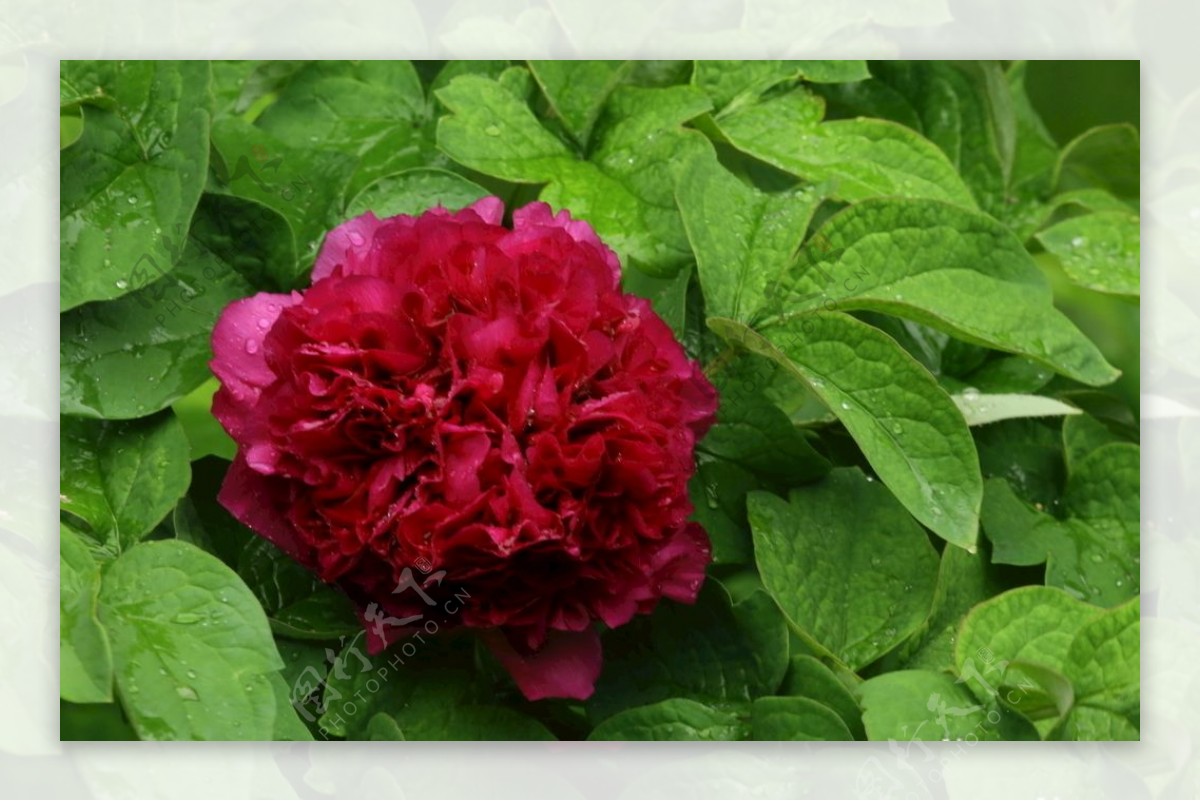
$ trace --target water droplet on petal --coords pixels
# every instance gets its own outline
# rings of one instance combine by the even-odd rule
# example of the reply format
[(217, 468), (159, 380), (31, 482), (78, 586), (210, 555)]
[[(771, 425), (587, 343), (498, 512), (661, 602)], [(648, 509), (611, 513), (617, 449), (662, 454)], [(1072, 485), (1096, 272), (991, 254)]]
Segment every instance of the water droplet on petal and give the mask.
[(258, 341), (252, 338), (246, 340), (245, 345), (245, 349), (246, 353), (252, 355), (258, 352)]
[(350, 242), (355, 246), (361, 246), (365, 243), (365, 239), (360, 233), (356, 232), (351, 232), (349, 235)]
[(265, 331), (269, 329), (271, 324), (270, 320), (266, 318), (261, 318), (257, 321), (257, 325), (260, 330)]

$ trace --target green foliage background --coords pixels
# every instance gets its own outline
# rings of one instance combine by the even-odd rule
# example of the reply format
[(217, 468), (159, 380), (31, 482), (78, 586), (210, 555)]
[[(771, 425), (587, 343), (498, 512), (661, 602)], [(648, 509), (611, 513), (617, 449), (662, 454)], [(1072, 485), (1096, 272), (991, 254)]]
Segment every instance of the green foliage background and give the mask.
[[(1136, 64), (1108, 62), (449, 62), (64, 62), (62, 67), (61, 580), (61, 731), (63, 739), (992, 739), (1137, 739), (1139, 714), (1138, 155)], [(368, 658), (349, 604), (231, 519), (214, 498), (234, 449), (210, 414), (209, 333), (223, 305), (256, 291), (302, 289), (325, 231), (368, 208), (381, 216), (464, 205), (488, 193), (516, 206), (538, 198), (590, 222), (623, 259), (625, 289), (651, 299), (722, 393), (718, 424), (700, 446), (692, 500), (713, 541), (714, 563), (696, 606), (665, 603), (652, 615), (604, 635), (605, 671), (587, 703), (526, 702), (471, 636), (437, 636)]]

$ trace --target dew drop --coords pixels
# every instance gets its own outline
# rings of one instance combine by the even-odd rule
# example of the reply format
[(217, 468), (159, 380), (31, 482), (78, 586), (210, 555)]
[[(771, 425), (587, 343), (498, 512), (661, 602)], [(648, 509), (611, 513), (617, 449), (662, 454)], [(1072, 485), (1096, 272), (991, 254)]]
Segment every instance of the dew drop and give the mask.
[(1123, 586), (1124, 585), (1124, 581), (1119, 579), (1115, 582), (1115, 586), (1119, 588)]
[(127, 198), (127, 202), (131, 205), (135, 205), (138, 201), (137, 197), (133, 195), (129, 195)]
[(116, 288), (123, 290), (128, 287), (128, 282), (122, 279), (115, 281)]
[(704, 490), (707, 504), (710, 509), (717, 509), (719, 506), (719, 501), (716, 484), (712, 483), (709, 483), (704, 485)]
[(1103, 555), (1098, 552), (1091, 554), (1091, 560), (1095, 563), (1101, 563), (1103, 560)]
[(935, 517), (943, 514), (941, 507), (937, 506), (931, 506), (930, 509), (932, 513)]
[(899, 423), (894, 423), (891, 428), (892, 432), (897, 434), (902, 433), (903, 429)]
[(269, 329), (271, 324), (270, 320), (266, 318), (260, 318), (257, 322), (257, 326), (260, 330), (265, 331)]
[(194, 701), (198, 700), (198, 696), (195, 690), (188, 686), (180, 686), (175, 689), (177, 693), (182, 699)]
[(495, 137), (500, 135), (501, 131), (499, 127), (494, 125), (488, 125), (484, 130), (487, 135)]
[(349, 235), (349, 239), (354, 246), (360, 246), (365, 243), (365, 239), (360, 233), (356, 232), (351, 232)]
[(197, 675), (196, 671), (192, 670), (188, 670), (186, 674), (189, 679), (194, 679), (198, 676)]
[(843, 410), (847, 410), (850, 409), (850, 404), (846, 402), (842, 402), (840, 405)]
[(1071, 247), (1080, 247), (1086, 243), (1086, 239), (1080, 236), (1075, 236), (1071, 241)]
[(258, 343), (256, 339), (251, 338), (246, 340), (245, 345), (245, 349), (246, 353), (252, 355), (258, 352)]
[(979, 400), (980, 392), (976, 387), (968, 387), (962, 391), (962, 397), (965, 401), (973, 403)]
[(201, 616), (195, 613), (184, 612), (177, 614), (174, 618), (174, 622), (180, 624), (186, 625), (198, 622), (202, 619)]

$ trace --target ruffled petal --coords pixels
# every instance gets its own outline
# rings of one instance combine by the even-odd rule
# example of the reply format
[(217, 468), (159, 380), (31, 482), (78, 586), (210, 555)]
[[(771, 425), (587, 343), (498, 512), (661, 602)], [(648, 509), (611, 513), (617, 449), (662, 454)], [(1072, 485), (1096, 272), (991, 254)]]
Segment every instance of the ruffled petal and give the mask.
[(209, 365), (223, 385), (214, 406), (214, 414), (236, 440), (242, 427), (242, 417), (250, 412), (257, 402), (262, 389), (270, 385), (276, 377), (267, 364), (263, 342), (264, 337), (275, 323), (283, 309), (299, 302), (302, 298), (298, 293), (284, 294), (259, 293), (253, 296), (236, 301), (225, 308), (217, 322), (212, 335), (213, 358)]

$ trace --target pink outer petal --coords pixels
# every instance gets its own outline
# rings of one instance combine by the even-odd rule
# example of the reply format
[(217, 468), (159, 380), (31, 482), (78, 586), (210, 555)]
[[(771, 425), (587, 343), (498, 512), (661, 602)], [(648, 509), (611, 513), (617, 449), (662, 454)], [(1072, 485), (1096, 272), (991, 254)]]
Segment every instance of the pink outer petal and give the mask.
[(478, 215), (483, 222), (494, 225), (500, 225), (502, 221), (504, 212), (504, 204), (498, 197), (488, 196), (479, 200), (467, 207)]
[(483, 633), (483, 641), (512, 676), (517, 685), (527, 699), (533, 701), (545, 698), (568, 698), (582, 700), (591, 696), (602, 666), (602, 650), (599, 636), (593, 627), (579, 632), (549, 631), (545, 642), (539, 650), (527, 655), (518, 652), (503, 632), (495, 629)]
[(257, 402), (260, 392), (274, 381), (275, 376), (268, 366), (262, 344), (265, 335), (275, 323), (283, 309), (299, 302), (301, 297), (298, 293), (284, 294), (259, 293), (253, 296), (236, 301), (225, 308), (215, 326), (212, 337), (213, 358), (210, 367), (223, 385), (219, 395), (221, 402), (215, 405), (214, 413), (229, 432), (235, 436), (242, 424), (242, 418)]
[(228, 470), (217, 497), (218, 501), (240, 522), (278, 547), (290, 557), (303, 565), (307, 565), (308, 561), (285, 518), (275, 502), (271, 479), (256, 472), (248, 466), (243, 456), (239, 453)]
[(341, 266), (345, 275), (355, 274), (357, 265), (365, 261), (371, 249), (376, 230), (383, 224), (373, 213), (369, 211), (340, 225), (329, 233), (316, 260), (311, 277), (313, 283), (332, 274), (337, 267)]

